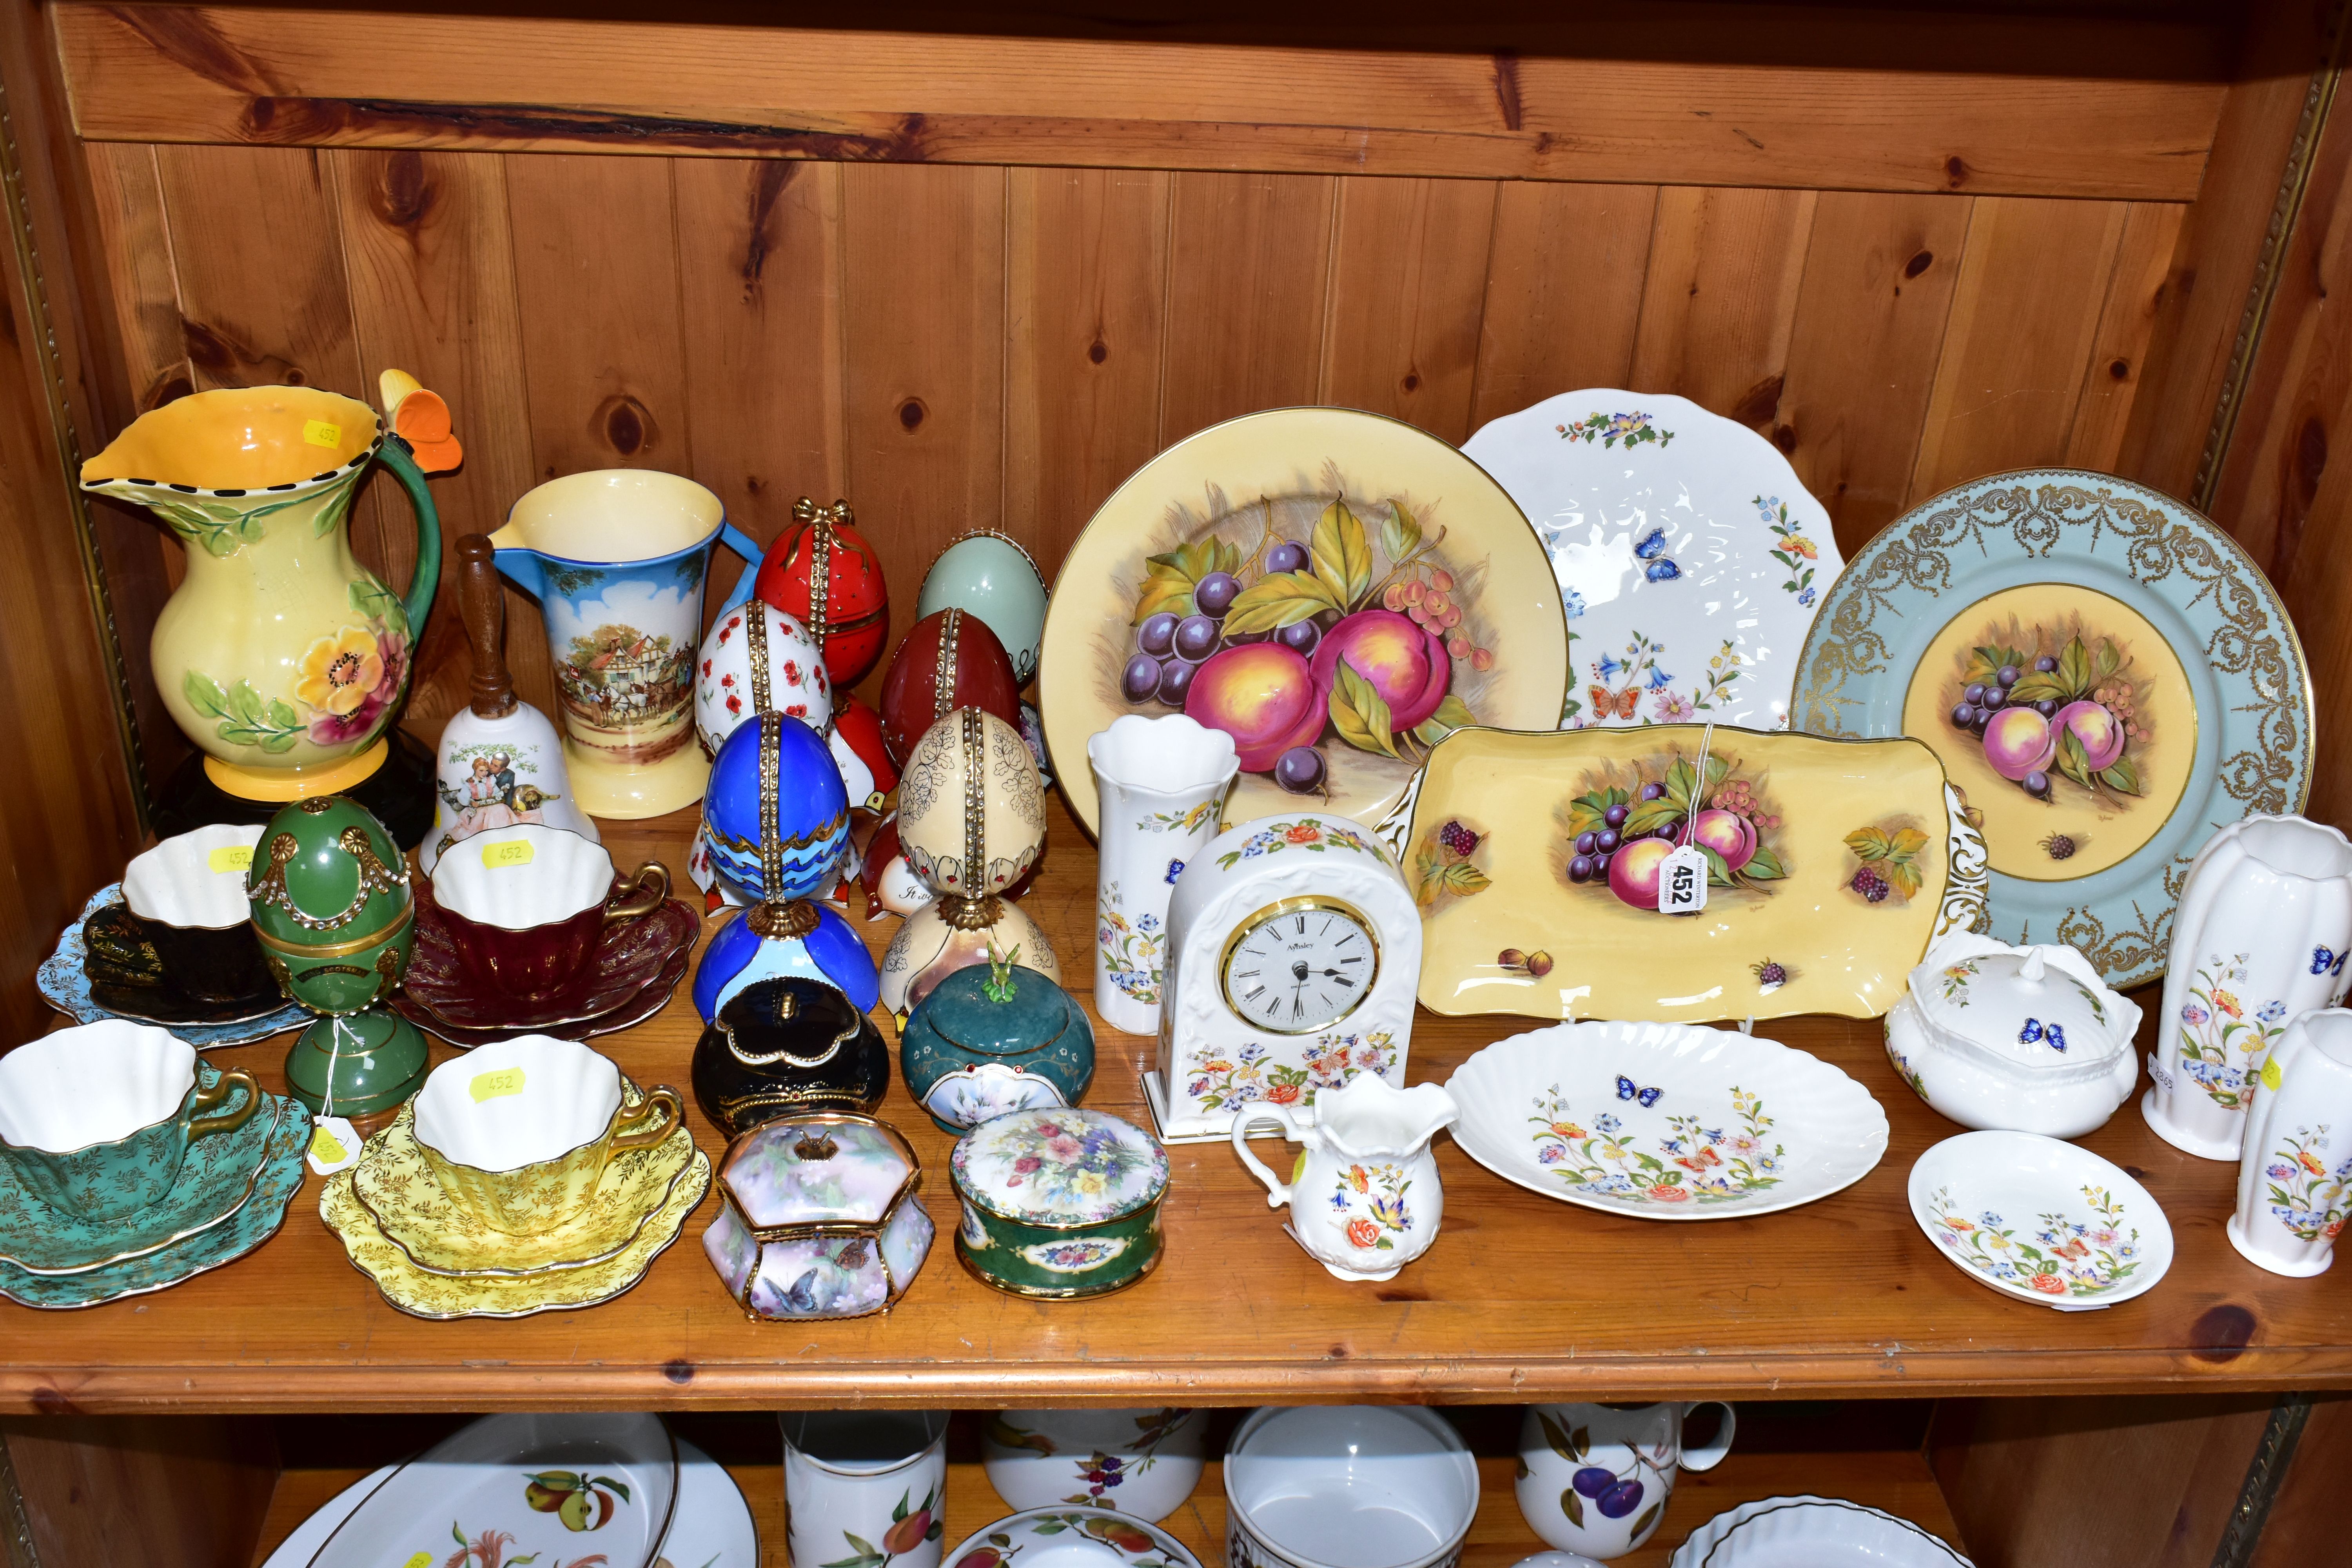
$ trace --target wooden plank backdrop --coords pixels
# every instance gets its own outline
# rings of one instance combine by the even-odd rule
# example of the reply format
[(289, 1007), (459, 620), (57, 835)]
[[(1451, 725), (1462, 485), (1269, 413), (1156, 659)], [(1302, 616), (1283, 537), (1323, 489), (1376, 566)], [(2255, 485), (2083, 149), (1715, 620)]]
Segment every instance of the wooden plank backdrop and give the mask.
[[(2116, 468), (2185, 205), (2172, 202), (1195, 171), (1139, 171), (479, 152), (101, 143), (110, 279), (147, 402), (197, 385), (297, 380), (362, 395), (387, 364), (411, 370), (450, 399), (469, 460), (435, 488), (448, 533), (490, 530), (528, 485), (583, 468), (651, 465), (705, 482), (755, 538), (772, 539), (798, 494), (851, 499), (895, 585), (894, 636), (907, 626), (923, 570), (945, 540), (968, 528), (1003, 528), (1053, 571), (1099, 501), (1154, 451), (1208, 424), (1271, 405), (1337, 402), (1393, 415), (1457, 443), (1486, 419), (1580, 384), (1680, 394), (1767, 434), (1828, 506), (1848, 552), (1907, 506), (1976, 474), (2038, 463)], [(409, 728), (428, 742), (463, 697), (463, 648), (446, 603), (424, 655)], [(414, 556), (404, 500), (360, 521), (361, 552), (401, 583)], [(508, 640), (525, 697), (547, 703), (548, 664), (534, 607), (515, 597)]]

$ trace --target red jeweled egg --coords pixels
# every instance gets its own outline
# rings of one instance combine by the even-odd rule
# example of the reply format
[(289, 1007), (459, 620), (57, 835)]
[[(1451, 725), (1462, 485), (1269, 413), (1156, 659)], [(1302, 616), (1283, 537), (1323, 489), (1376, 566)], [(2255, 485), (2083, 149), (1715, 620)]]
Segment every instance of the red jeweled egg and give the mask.
[(982, 620), (961, 608), (949, 607), (917, 621), (894, 653), (884, 681), (880, 700), (883, 737), (891, 759), (900, 766), (932, 722), (961, 707), (977, 707), (1019, 730), (1019, 688), (1012, 662), (1001, 641)]
[[(885, 744), (882, 721), (876, 710), (853, 696), (838, 695), (833, 719), (834, 750), (850, 790), (852, 806), (876, 809), (880, 799), (894, 791), (898, 784), (898, 769)], [(859, 770), (839, 755), (845, 748), (862, 769), (868, 789), (861, 794), (852, 774)]]
[[(819, 509), (804, 498), (795, 509), (795, 520), (766, 552), (755, 581), (755, 593), (761, 600), (802, 620), (824, 647), (827, 673), (837, 689), (853, 685), (876, 667), (886, 645), (887, 631), (887, 590), (878, 555), (854, 526), (846, 502)], [(821, 569), (826, 583), (823, 625), (811, 613), (811, 577)]]

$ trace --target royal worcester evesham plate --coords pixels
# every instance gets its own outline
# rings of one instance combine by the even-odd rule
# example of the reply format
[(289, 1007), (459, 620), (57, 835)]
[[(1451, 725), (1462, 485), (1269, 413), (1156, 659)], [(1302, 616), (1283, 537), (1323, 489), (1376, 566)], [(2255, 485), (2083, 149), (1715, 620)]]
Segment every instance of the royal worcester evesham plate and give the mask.
[(420, 1560), (464, 1568), (507, 1568), (534, 1561), (547, 1568), (653, 1568), (682, 1499), (681, 1447), (657, 1415), (614, 1413), (499, 1415), (475, 1421), (392, 1471), (334, 1526), (307, 1560), (309, 1568), (405, 1568)]
[(1198, 1559), (1171, 1535), (1156, 1525), (1112, 1510), (1063, 1505), (1026, 1510), (999, 1520), (976, 1531), (941, 1559), (954, 1568), (1201, 1568)]
[(248, 1195), (222, 1224), (212, 1226), (161, 1249), (94, 1269), (64, 1275), (37, 1275), (0, 1264), (0, 1294), (26, 1306), (46, 1309), (76, 1309), (159, 1290), (243, 1258), (276, 1234), (302, 1183), (311, 1127), (308, 1113), (285, 1097), (271, 1096), (278, 1112), (265, 1151), (260, 1177)]
[(1462, 724), (1550, 729), (1558, 723), (1568, 664), (1559, 595), (1540, 543), (1506, 491), (1455, 448), (1401, 421), (1356, 410), (1307, 406), (1256, 413), (1197, 432), (1154, 457), (1106, 500), (1069, 552), (1055, 583), (1045, 624), (1040, 689), (1046, 746), (1075, 815), (1094, 834), (1098, 813), (1085, 744), (1120, 715), (1178, 712), (1234, 736), (1243, 770), (1224, 817), (1236, 822), (1295, 808), (1311, 795), (1318, 807), (1371, 824), (1397, 805), (1431, 743)]
[[(1691, 1023), (1809, 1013), (1874, 1017), (1892, 1006), (1934, 935), (1971, 926), (1982, 912), (1980, 855), (1929, 748), (1909, 740), (1866, 742), (1689, 725), (1524, 733), (1465, 729), (1437, 745), (1413, 797), (1402, 861), (1424, 921), (1419, 1000), (1439, 1014), (1514, 1013), (1543, 1018), (1641, 1017)], [(1711, 857), (1706, 908), (1686, 916), (1657, 912), (1659, 862), (1688, 835)], [(1707, 782), (1695, 788), (1703, 748)]]
[(1807, 491), (1780, 451), (1749, 429), (1680, 397), (1602, 388), (1565, 393), (1483, 426), (1463, 447), (1517, 500), (1546, 546), (1561, 594), (1570, 642), (1570, 679), (1559, 727), (1681, 722), (1697, 717), (1765, 731), (1786, 726), (1798, 652), (1841, 563), (1826, 510)]
[[(677, 1438), (679, 1466), (677, 1506), (655, 1562), (655, 1568), (761, 1568), (757, 1528), (746, 1500), (726, 1469), (688, 1439)], [(308, 1568), (319, 1547), (353, 1510), (402, 1468), (386, 1465), (344, 1489), (299, 1523), (271, 1554), (262, 1568)]]
[(2285, 609), (2258, 567), (2226, 532), (2179, 502), (2125, 479), (2068, 468), (1999, 474), (1948, 491), (1905, 514), (1864, 547), (1828, 593), (1800, 661), (1793, 723), (1822, 735), (1916, 736), (1935, 749), (1979, 823), (1990, 862), (1990, 933), (2013, 944), (2062, 941), (2081, 950), (2113, 987), (2136, 986), (2163, 974), (2174, 910), (2192, 857), (2216, 828), (2252, 815), (2298, 812), (2309, 793), (2312, 697), (2302, 649)]
[(1927, 1530), (1886, 1512), (1848, 1501), (1807, 1495), (1760, 1500), (1718, 1514), (1695, 1531), (1674, 1554), (1669, 1568), (1970, 1568), (1970, 1562)]
[[(39, 966), (36, 981), (42, 996), (53, 1008), (85, 1025), (114, 1017), (158, 1023), (199, 1051), (247, 1043), (306, 1025), (313, 1015), (280, 997), (257, 1006), (205, 1009), (161, 996), (142, 996), (124, 987), (94, 984), (87, 972), (88, 948), (84, 933), (88, 921), (110, 906), (121, 907), (122, 897), (119, 881), (95, 892), (63, 933), (56, 949)], [(154, 1016), (167, 1011), (173, 1016)]]
[(1463, 1151), (1506, 1180), (1572, 1204), (1643, 1218), (1678, 1220), (1742, 1217), (1793, 1207), (1838, 1192), (1868, 1173), (1884, 1155), (1889, 1132), (1885, 1112), (1866, 1089), (1838, 1068), (1803, 1051), (1737, 1032), (1671, 1024), (1611, 1021), (1557, 1026), (1500, 1040), (1468, 1058), (1445, 1086), (1463, 1110), (1452, 1131)]
[(1914, 1220), (1953, 1264), (1979, 1282), (2013, 1298), (2064, 1310), (2097, 1310), (2145, 1293), (2161, 1279), (2172, 1261), (2174, 1243), (2168, 1219), (2153, 1196), (2122, 1168), (2076, 1145), (2026, 1132), (1983, 1131), (1947, 1139), (1922, 1153), (1908, 1177), (1908, 1199)]

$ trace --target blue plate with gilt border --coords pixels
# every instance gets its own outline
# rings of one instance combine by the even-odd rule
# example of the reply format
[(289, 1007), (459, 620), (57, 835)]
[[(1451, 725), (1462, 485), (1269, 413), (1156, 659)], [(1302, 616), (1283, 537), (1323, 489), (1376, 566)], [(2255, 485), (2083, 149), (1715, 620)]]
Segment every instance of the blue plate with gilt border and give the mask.
[(2277, 592), (2234, 539), (2189, 507), (2135, 482), (2083, 470), (2043, 468), (1993, 475), (1948, 491), (1906, 513), (1863, 547), (1829, 591), (1800, 658), (1791, 716), (1795, 728), (1830, 736), (1916, 736), (1937, 752), (1982, 830), (1990, 868), (1990, 933), (2010, 942), (2064, 942), (2081, 950), (2112, 986), (2135, 986), (2164, 974), (2175, 907), (2193, 856), (2217, 828), (2252, 815), (2300, 812), (2311, 786), (2312, 692), (2301, 644)]

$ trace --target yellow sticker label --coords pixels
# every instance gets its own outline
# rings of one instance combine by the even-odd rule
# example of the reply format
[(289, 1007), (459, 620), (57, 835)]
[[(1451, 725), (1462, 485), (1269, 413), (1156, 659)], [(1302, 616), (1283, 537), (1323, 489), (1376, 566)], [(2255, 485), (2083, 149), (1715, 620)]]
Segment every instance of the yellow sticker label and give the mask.
[(482, 864), (488, 869), (529, 865), (533, 859), (534, 850), (530, 841), (518, 840), (483, 846), (481, 853)]
[(310, 445), (331, 448), (341, 446), (342, 434), (340, 426), (321, 420), (306, 421), (303, 429), (304, 439)]
[(404, 1564), (404, 1568), (430, 1568), (434, 1561), (434, 1555), (427, 1552), (417, 1552)]
[(469, 1091), (473, 1100), (478, 1103), (495, 1098), (520, 1094), (524, 1086), (524, 1070), (518, 1066), (478, 1074), (470, 1081)]
[(2264, 1088), (2274, 1091), (2278, 1089), (2283, 1079), (2283, 1073), (2274, 1058), (2266, 1060), (2260, 1072), (2260, 1080)]
[(348, 1152), (341, 1143), (323, 1126), (317, 1126), (314, 1131), (310, 1149), (310, 1155), (323, 1164), (337, 1164), (344, 1160)]
[(254, 845), (232, 845), (215, 848), (208, 854), (207, 862), (210, 870), (216, 873), (243, 872), (249, 869), (254, 855)]

